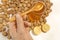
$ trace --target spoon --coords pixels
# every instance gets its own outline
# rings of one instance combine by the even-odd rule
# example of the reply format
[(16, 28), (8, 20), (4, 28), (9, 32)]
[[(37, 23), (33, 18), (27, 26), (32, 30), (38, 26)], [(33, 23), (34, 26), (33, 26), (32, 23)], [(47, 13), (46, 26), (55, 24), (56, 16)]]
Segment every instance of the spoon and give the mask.
[(43, 2), (39, 2), (37, 3), (29, 10), (21, 14), (23, 16), (29, 13), (29, 12), (36, 11), (41, 11), (44, 7), (44, 3)]

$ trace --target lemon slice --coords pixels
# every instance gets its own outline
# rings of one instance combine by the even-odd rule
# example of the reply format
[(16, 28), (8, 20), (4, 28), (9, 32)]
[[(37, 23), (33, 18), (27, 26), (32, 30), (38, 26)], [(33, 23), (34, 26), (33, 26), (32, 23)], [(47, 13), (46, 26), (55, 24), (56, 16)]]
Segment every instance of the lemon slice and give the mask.
[(41, 33), (42, 31), (41, 30), (41, 26), (36, 26), (35, 28), (34, 26), (33, 33), (33, 34), (37, 35)]
[(48, 24), (44, 24), (41, 29), (42, 29), (43, 32), (46, 32), (50, 30), (50, 26)]

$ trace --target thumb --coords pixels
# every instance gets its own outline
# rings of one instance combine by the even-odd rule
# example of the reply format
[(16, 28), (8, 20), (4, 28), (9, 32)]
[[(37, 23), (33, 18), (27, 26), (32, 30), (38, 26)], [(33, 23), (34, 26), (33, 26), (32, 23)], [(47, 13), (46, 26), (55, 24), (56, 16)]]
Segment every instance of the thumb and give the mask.
[(20, 32), (25, 30), (24, 23), (21, 15), (20, 14), (16, 14), (16, 19), (17, 27), (17, 31)]
[(9, 32), (11, 36), (11, 37), (15, 37), (16, 33), (15, 23), (14, 22), (10, 22), (9, 25)]

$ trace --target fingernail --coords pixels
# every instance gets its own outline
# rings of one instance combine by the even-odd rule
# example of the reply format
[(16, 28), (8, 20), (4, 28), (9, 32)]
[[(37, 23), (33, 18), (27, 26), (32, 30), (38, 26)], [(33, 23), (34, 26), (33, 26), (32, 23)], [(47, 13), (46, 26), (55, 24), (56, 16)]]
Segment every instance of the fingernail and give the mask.
[(20, 16), (17, 12), (16, 17), (18, 16), (19, 17)]

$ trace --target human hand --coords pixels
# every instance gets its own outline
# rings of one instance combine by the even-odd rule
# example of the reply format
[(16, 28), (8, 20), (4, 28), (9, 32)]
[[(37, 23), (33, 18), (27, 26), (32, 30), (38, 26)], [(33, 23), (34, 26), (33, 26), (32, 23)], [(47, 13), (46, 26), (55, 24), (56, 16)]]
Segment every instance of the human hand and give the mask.
[[(32, 40), (32, 38), (30, 34), (26, 28), (25, 27), (24, 22), (21, 16), (22, 15), (16, 14), (16, 22), (10, 22), (9, 25), (9, 31), (11, 36), (13, 40)], [(25, 21), (25, 23), (26, 23), (26, 22)], [(28, 24), (28, 23), (27, 22), (27, 24)], [(17, 25), (16, 26), (16, 24), (17, 24)]]

